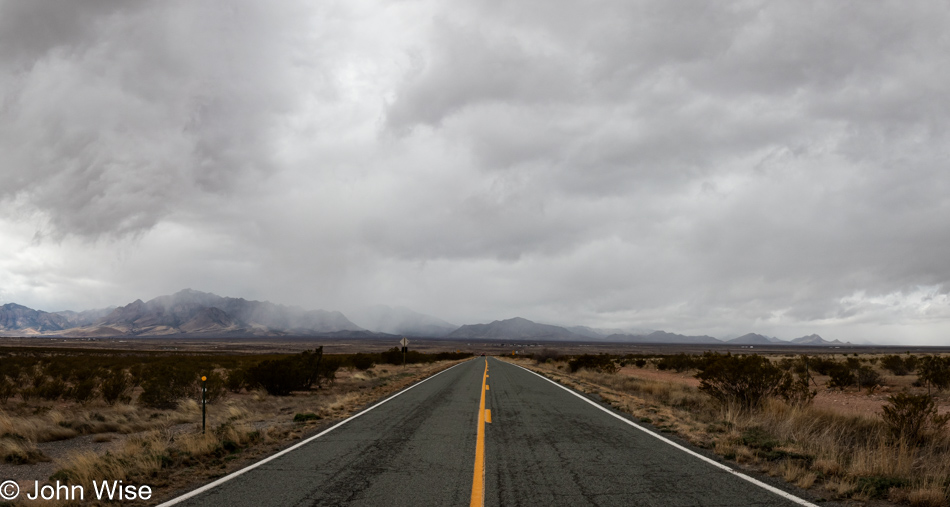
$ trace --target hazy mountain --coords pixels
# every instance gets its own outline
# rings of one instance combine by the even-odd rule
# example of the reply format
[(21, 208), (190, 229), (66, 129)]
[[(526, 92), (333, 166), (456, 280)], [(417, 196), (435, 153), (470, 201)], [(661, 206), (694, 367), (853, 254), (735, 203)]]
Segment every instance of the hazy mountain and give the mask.
[(586, 337), (594, 339), (602, 340), (606, 338), (609, 334), (605, 334), (600, 330), (593, 328), (585, 326), (574, 326), (563, 328), (575, 334)]
[(697, 336), (682, 335), (663, 331), (655, 331), (648, 334), (614, 334), (607, 337), (608, 341), (616, 342), (635, 343), (662, 343), (685, 344), (717, 344), (723, 342), (713, 337), (705, 335)]
[(757, 345), (768, 345), (776, 343), (773, 340), (766, 336), (754, 333), (749, 333), (727, 341), (726, 344)]
[(68, 323), (68, 327), (79, 327), (92, 325), (114, 311), (115, 307), (107, 307), (109, 308), (81, 311), (83, 312), (68, 311), (52, 312), (65, 318)]
[(644, 336), (655, 331), (651, 329), (637, 328), (620, 329), (618, 328), (597, 328), (586, 326), (570, 326), (572, 327), (562, 326), (566, 329), (576, 334), (589, 337), (593, 339), (604, 340), (613, 335)]
[(341, 331), (361, 331), (360, 327), (350, 321), (341, 312), (318, 310), (306, 311), (300, 308), (238, 298), (221, 297), (213, 294), (187, 289), (172, 295), (158, 297), (147, 302), (139, 300), (114, 310), (95, 324), (93, 328), (105, 327), (120, 331), (124, 334), (145, 335), (157, 335), (189, 333), (306, 334)]
[(804, 336), (791, 340), (791, 344), (792, 343), (803, 345), (840, 345), (844, 343), (838, 340), (829, 341), (825, 340), (820, 336), (816, 334), (811, 334), (813, 335)]
[(460, 339), (495, 339), (518, 340), (568, 340), (585, 341), (588, 337), (574, 333), (562, 327), (544, 324), (539, 324), (523, 318), (518, 317), (501, 321), (494, 321), (488, 324), (463, 325), (445, 338)]
[(34, 310), (24, 306), (13, 303), (8, 303), (0, 307), (0, 331), (17, 331), (21, 334), (37, 334), (54, 331), (59, 331), (71, 327), (67, 319), (63, 316), (53, 313)]
[(12, 303), (0, 306), (0, 333), (23, 335), (56, 334), (71, 336), (165, 335), (190, 334), (281, 335), (304, 335), (343, 332), (366, 332), (338, 311), (310, 310), (264, 302), (232, 298), (187, 289), (174, 294), (155, 298), (147, 302), (137, 300), (122, 307), (81, 312), (66, 311), (53, 313), (34, 310)]
[(238, 328), (238, 325), (231, 316), (222, 310), (216, 307), (203, 307), (197, 311), (193, 317), (178, 327), (181, 332), (188, 333), (197, 333), (218, 332), (224, 330), (234, 330)]
[(371, 331), (391, 334), (430, 337), (444, 337), (460, 327), (432, 316), (416, 312), (404, 307), (389, 307), (382, 304), (353, 311), (347, 311), (349, 318), (360, 326)]

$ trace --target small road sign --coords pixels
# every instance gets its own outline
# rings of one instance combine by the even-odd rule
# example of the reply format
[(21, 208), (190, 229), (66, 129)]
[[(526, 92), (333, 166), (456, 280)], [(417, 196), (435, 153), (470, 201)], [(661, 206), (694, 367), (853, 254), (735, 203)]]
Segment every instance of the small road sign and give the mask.
[(400, 342), (399, 342), (402, 347), (407, 347), (409, 343), (409, 341), (407, 338), (403, 337)]

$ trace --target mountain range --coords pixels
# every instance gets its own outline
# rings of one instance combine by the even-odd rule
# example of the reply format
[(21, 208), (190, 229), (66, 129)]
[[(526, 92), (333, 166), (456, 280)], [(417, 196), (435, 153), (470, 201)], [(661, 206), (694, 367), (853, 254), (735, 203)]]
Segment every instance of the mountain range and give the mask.
[(609, 341), (637, 343), (664, 343), (687, 344), (711, 344), (722, 343), (722, 341), (708, 335), (696, 336), (683, 335), (661, 331), (655, 331), (648, 334), (617, 334), (611, 335), (607, 338)]
[(572, 341), (586, 341), (590, 337), (572, 332), (562, 327), (544, 324), (539, 324), (523, 318), (518, 317), (510, 319), (497, 321), (485, 324), (464, 325), (446, 336), (447, 339), (494, 339), (517, 340)]
[(44, 312), (13, 303), (0, 306), (0, 335), (31, 336), (72, 336), (76, 337), (200, 335), (231, 336), (250, 336), (327, 335), (363, 337), (379, 334), (454, 339), (565, 341), (596, 341), (630, 343), (714, 344), (749, 345), (792, 344), (818, 346), (843, 344), (837, 340), (828, 341), (815, 334), (787, 341), (752, 333), (726, 341), (705, 335), (696, 336), (675, 334), (663, 331), (600, 329), (583, 326), (565, 327), (535, 322), (519, 317), (482, 324), (457, 326), (441, 319), (405, 308), (379, 305), (351, 311), (352, 320), (339, 311), (310, 310), (263, 301), (252, 301), (186, 289), (171, 295), (160, 296), (145, 302), (138, 300), (121, 307), (82, 311)]
[(69, 336), (155, 336), (185, 334), (262, 335), (315, 334), (343, 331), (364, 331), (338, 311), (309, 310), (267, 302), (249, 301), (242, 298), (221, 297), (213, 294), (186, 289), (172, 295), (158, 297), (146, 302), (138, 300), (122, 307), (84, 312), (45, 312), (30, 309), (21, 305), (9, 304), (0, 307), (0, 330), (6, 334), (41, 335), (50, 334)]

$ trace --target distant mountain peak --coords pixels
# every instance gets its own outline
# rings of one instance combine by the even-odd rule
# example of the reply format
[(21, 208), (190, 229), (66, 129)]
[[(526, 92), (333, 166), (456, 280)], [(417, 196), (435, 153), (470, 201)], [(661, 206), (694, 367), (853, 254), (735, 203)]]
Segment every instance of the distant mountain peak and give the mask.
[(447, 336), (447, 338), (466, 339), (542, 340), (556, 341), (561, 340), (586, 340), (584, 336), (574, 333), (562, 327), (546, 324), (540, 324), (521, 317), (516, 317), (504, 320), (496, 320), (488, 324), (478, 324), (462, 326)]
[(707, 335), (693, 336), (684, 335), (659, 330), (644, 334), (613, 334), (607, 337), (606, 340), (616, 342), (643, 343), (664, 343), (687, 344), (721, 344), (721, 341), (713, 337)]
[(767, 345), (775, 343), (773, 340), (766, 336), (755, 333), (748, 333), (746, 334), (728, 341), (725, 343), (733, 344), (756, 345)]
[(810, 335), (804, 336), (791, 340), (792, 343), (803, 345), (829, 345), (842, 344), (839, 340), (828, 341), (824, 339), (818, 334), (812, 334)]

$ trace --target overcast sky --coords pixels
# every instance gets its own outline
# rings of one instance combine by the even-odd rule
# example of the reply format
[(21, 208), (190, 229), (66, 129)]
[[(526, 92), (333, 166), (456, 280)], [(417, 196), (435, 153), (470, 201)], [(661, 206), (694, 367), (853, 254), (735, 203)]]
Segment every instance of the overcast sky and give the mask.
[(817, 332), (828, 339), (950, 345), (950, 7), (944, 2), (491, 1), (161, 2), (0, 0), (0, 300), (49, 311), (106, 307), (192, 288), (222, 295), (342, 311), (365, 304), (403, 305), (462, 325), (518, 316), (554, 324), (647, 328), (724, 337), (753, 331), (786, 339)]

